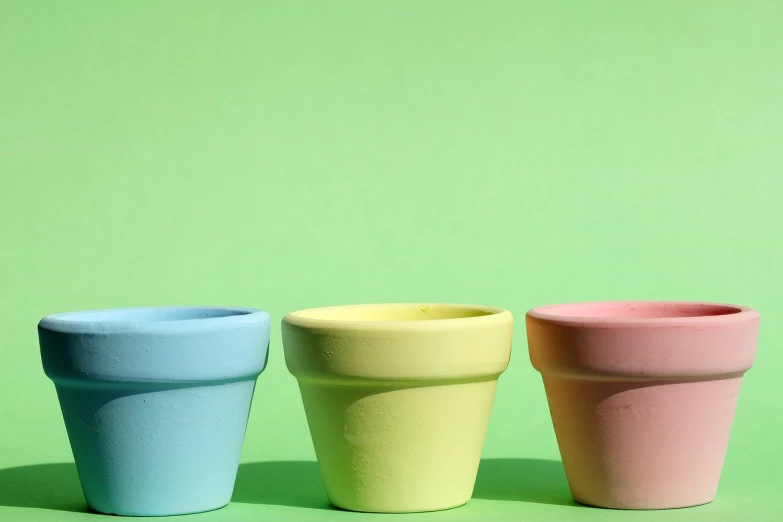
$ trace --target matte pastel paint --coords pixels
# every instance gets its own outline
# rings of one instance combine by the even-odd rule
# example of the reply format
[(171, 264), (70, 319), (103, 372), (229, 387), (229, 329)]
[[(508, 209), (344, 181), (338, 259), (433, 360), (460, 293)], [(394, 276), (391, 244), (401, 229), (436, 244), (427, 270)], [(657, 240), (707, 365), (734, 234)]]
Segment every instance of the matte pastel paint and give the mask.
[(759, 323), (759, 313), (747, 307), (707, 303), (643, 302), (572, 303), (531, 309), (526, 318), (531, 364), (541, 372), (557, 439), (571, 492), (579, 503), (619, 509), (662, 509), (692, 506), (711, 502), (716, 495), (744, 373), (752, 366), (756, 355)]
[(270, 317), (265, 311), (243, 308), (195, 307), (164, 307), (77, 312), (52, 315), (40, 320), (38, 331), (44, 372), (54, 382), (86, 502), (93, 510), (109, 514), (143, 516), (165, 516), (209, 511), (225, 506), (231, 499), (256, 380), (266, 365), (270, 332)]
[(333, 505), (346, 510), (381, 513), (411, 513), (453, 508), (468, 503), (473, 490), (498, 380), (509, 364), (514, 318), (509, 311), (481, 305), (417, 304), (376, 304), (332, 307), (292, 312), (283, 319), (282, 332), (287, 368), (297, 379), (327, 497)]

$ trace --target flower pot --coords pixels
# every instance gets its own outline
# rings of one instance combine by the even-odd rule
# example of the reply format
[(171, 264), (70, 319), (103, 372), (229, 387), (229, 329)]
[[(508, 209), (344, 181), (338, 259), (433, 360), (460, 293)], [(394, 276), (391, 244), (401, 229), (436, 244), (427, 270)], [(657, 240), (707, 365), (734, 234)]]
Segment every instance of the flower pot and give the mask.
[(38, 327), (43, 368), (55, 385), (86, 502), (95, 511), (117, 515), (157, 516), (193, 513), (217, 509), (230, 502), (256, 379), (266, 365), (269, 336), (269, 317), (266, 312), (250, 309), (184, 308), (145, 308), (66, 313), (45, 317)]
[(608, 302), (548, 306), (532, 309), (526, 318), (531, 363), (542, 375), (556, 435), (572, 495), (580, 503), (602, 507), (625, 509), (660, 509), (693, 506), (711, 502), (716, 494), (743, 374), (751, 367), (756, 353), (759, 313), (745, 307), (703, 303), (657, 302)]
[(346, 306), (299, 311), (284, 317), (282, 328), (286, 362), (291, 373), (297, 378), (318, 462), (329, 499), (337, 507), (354, 511), (396, 513), (431, 511), (455, 507), (466, 503), (472, 494), (498, 378), (509, 363), (513, 318), (510, 312), (495, 308), (457, 305), (393, 304)]

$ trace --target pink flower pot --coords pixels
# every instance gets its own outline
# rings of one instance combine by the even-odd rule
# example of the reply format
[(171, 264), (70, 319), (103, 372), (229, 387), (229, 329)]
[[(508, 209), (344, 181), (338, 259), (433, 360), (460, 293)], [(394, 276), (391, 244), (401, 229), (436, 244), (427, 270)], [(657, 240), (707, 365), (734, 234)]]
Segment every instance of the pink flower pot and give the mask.
[(714, 500), (726, 451), (743, 374), (751, 367), (756, 353), (759, 313), (746, 307), (703, 303), (655, 302), (608, 302), (558, 305), (535, 308), (525, 316), (531, 363), (542, 375), (557, 439), (571, 492), (577, 502), (602, 507), (624, 509), (661, 509), (700, 505)]

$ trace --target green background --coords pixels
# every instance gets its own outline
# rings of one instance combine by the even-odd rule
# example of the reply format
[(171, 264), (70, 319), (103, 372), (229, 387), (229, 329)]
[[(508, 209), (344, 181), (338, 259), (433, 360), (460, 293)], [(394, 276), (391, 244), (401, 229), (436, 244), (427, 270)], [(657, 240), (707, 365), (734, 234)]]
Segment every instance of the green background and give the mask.
[[(516, 520), (771, 521), (783, 519), (780, 397), (781, 261), (783, 126), (783, 4), (774, 1), (538, 2), (515, 1), (25, 2), (0, 0), (0, 468), (0, 520), (98, 520), (84, 506), (54, 388), (41, 371), (35, 326), (42, 315), (71, 310), (149, 305), (203, 304), (264, 307), (274, 318), (270, 362), (257, 387), (233, 504), (221, 511), (190, 517), (194, 520), (399, 520), (448, 521), (511, 518)], [(608, 299), (706, 300), (749, 305), (762, 313), (758, 363), (746, 376), (718, 498), (705, 507), (665, 512), (619, 512), (576, 506), (570, 501), (539, 375), (528, 364), (523, 317), (527, 308), (548, 303)], [(284, 367), (278, 320), (289, 310), (335, 304), (404, 301), (475, 303), (507, 307), (517, 315), (511, 368), (501, 377), (474, 499), (463, 508), (425, 515), (366, 515), (328, 510), (295, 381)]]

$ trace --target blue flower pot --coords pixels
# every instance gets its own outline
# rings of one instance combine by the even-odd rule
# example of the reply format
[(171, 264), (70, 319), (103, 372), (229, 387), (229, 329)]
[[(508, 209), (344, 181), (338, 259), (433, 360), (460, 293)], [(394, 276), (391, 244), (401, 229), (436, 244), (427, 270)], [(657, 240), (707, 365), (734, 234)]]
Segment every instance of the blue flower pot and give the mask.
[(266, 365), (271, 322), (266, 312), (254, 309), (174, 307), (125, 309), (66, 313), (44, 317), (38, 328), (43, 368), (55, 385), (85, 498), (90, 508), (101, 513), (140, 516), (164, 516), (210, 511), (227, 505), (232, 494), (256, 380)]

